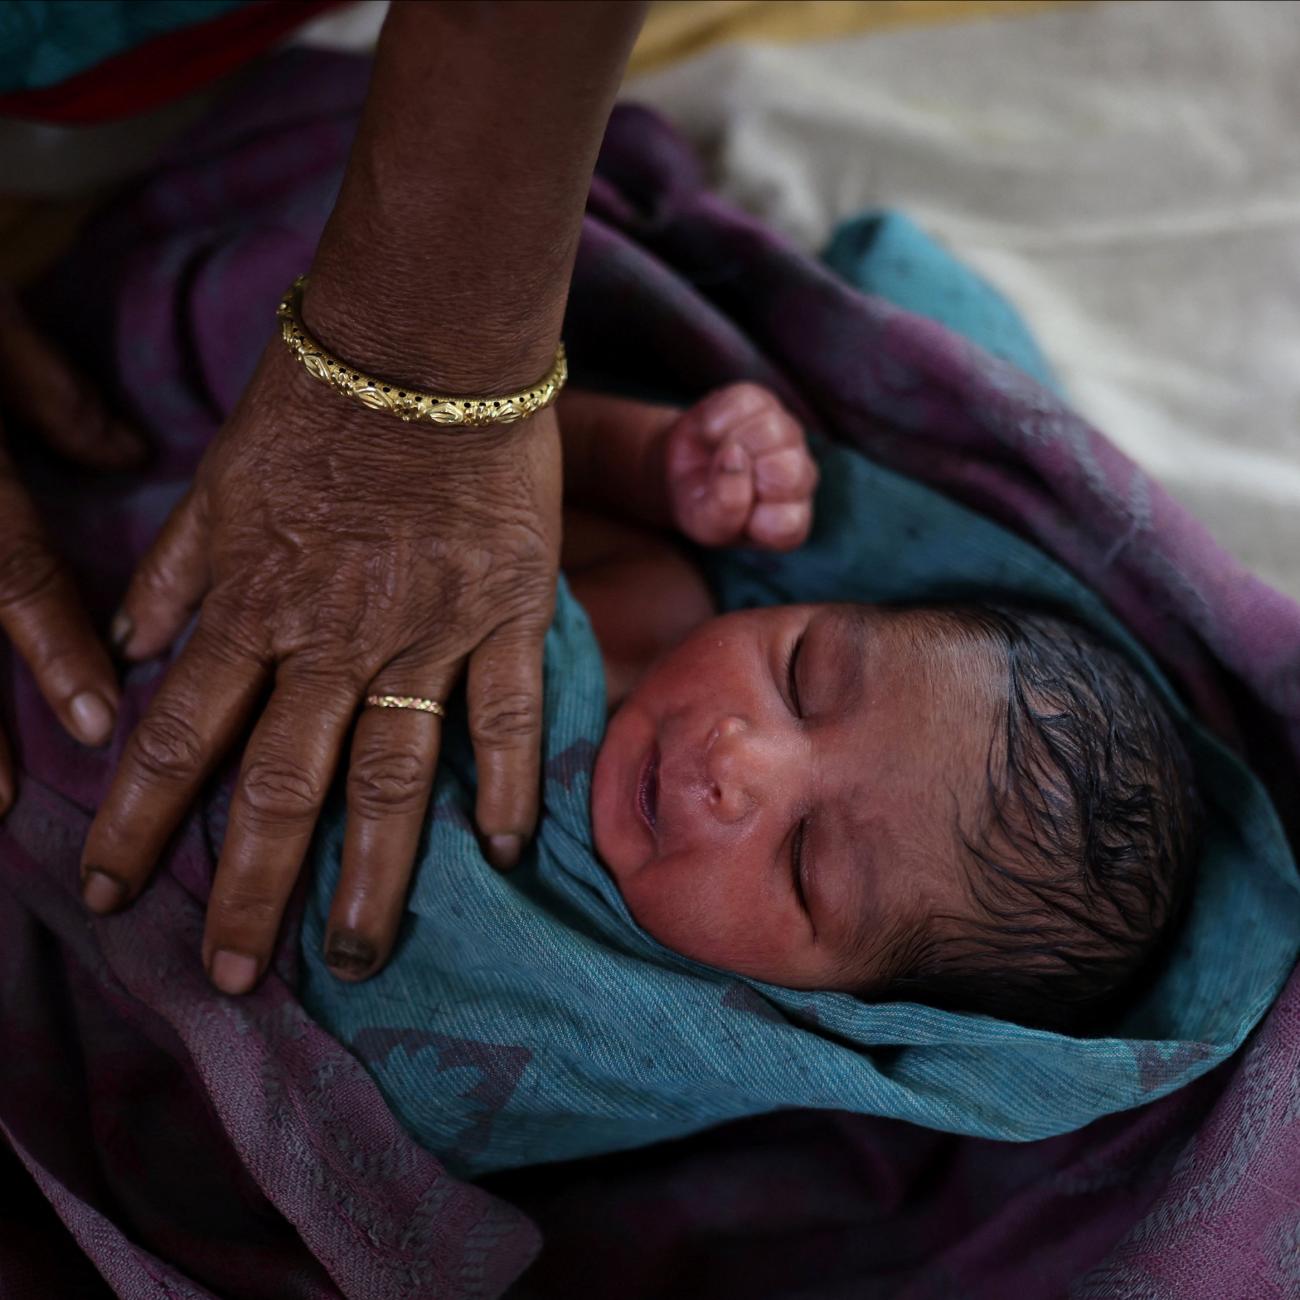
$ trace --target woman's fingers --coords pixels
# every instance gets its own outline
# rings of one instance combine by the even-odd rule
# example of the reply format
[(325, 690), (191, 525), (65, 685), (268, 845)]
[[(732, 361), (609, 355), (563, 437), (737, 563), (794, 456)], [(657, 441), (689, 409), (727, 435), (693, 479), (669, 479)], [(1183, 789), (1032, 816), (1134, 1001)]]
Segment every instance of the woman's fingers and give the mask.
[(110, 417), (93, 388), (29, 321), (17, 298), (9, 288), (0, 288), (0, 392), (5, 408), (29, 424), (59, 453), (89, 467), (124, 468), (139, 463), (148, 450), (143, 437), (124, 422)]
[(234, 742), (265, 685), (269, 670), (253, 655), (243, 652), (201, 620), (128, 742), (110, 788), (91, 825), (82, 858), (83, 899), (95, 912), (110, 912), (129, 901), (144, 886), (166, 844), (209, 774)]
[(158, 537), (139, 563), (109, 633), (115, 645), (126, 658), (136, 660), (153, 657), (172, 643), (188, 622), (210, 586), (209, 528), (201, 494), (192, 487), (173, 509)]
[(202, 957), (214, 984), (229, 995), (250, 992), (261, 977), (273, 953), (280, 923), (300, 870), (357, 706), (359, 691), (344, 675), (305, 674), (286, 663), (245, 751), (230, 810), (229, 823), (208, 906)]
[[(341, 876), (335, 891), (326, 932), (325, 957), (334, 973), (345, 979), (361, 980), (384, 965), (394, 942), (415, 861), (435, 773), (441, 737), (441, 717), (415, 709), (366, 706), (359, 716), (352, 743), (347, 786), (347, 815)], [(443, 669), (398, 663), (389, 666), (371, 683), (366, 695), (431, 699), (444, 705), (454, 677)]]
[[(470, 656), (468, 678), (469, 723), (478, 773), (476, 820), (490, 863), (501, 869), (511, 869), (518, 861), (524, 845), (533, 835), (539, 806), (542, 705), (542, 661), (544, 629), (540, 634), (516, 623), (497, 628)], [(542, 629), (549, 623), (550, 609), (546, 611)]]
[(119, 693), (109, 656), (94, 633), (72, 581), (47, 542), (33, 506), (13, 472), (12, 465), (0, 447), (0, 627), (32, 671), (42, 693), (69, 733), (86, 745), (106, 744), (115, 724)]

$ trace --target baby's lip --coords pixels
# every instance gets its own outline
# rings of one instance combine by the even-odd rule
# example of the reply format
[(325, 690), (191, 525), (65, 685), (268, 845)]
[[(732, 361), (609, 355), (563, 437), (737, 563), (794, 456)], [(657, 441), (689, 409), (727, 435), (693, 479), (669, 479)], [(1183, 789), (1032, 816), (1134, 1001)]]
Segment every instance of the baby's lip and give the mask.
[(636, 804), (638, 813), (653, 836), (657, 819), (659, 756), (658, 746), (652, 742), (641, 767), (636, 788)]

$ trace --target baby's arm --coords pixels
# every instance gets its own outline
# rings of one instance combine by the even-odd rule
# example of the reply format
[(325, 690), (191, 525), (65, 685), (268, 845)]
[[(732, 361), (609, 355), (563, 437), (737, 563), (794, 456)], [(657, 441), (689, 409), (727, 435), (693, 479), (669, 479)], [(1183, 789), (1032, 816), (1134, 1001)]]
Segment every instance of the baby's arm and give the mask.
[(619, 703), (648, 667), (662, 653), (676, 645), (696, 627), (716, 613), (709, 589), (698, 569), (673, 539), (661, 532), (568, 506), (564, 513), (562, 565), (572, 593), (587, 612), (600, 645), (606, 673), (607, 701), (612, 708)]
[(702, 546), (747, 545), (783, 550), (798, 546), (808, 535), (817, 471), (808, 453), (802, 427), (769, 389), (745, 382), (716, 390), (687, 410), (568, 389), (559, 399), (558, 414), (564, 449), (566, 502), (662, 528), (678, 530)]
[(642, 523), (666, 528), (672, 525), (665, 475), (664, 448), (666, 432), (681, 414), (679, 409), (566, 387), (556, 403), (563, 449), (565, 507), (618, 511)]

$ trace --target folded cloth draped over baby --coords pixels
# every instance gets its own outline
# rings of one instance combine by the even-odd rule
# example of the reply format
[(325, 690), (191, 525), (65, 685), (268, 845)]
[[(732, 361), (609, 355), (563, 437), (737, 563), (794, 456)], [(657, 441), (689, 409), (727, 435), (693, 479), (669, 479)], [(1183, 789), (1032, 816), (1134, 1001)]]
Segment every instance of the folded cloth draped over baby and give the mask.
[[(821, 601), (937, 603), (1009, 601), (1064, 614), (1128, 657), (1175, 716), (1204, 802), (1206, 823), (1185, 915), (1155, 974), (1097, 1035), (1081, 1038), (910, 1002), (781, 987), (700, 964), (665, 947), (640, 926), (594, 847), (590, 806), (593, 772), (607, 724), (601, 654), (585, 612), (563, 585), (547, 647), (544, 812), (537, 840), (520, 869), (504, 877), (485, 864), (472, 831), (473, 771), (462, 711), (454, 707), (443, 741), (444, 762), (401, 935), (388, 968), (362, 985), (339, 983), (319, 956), (342, 846), (342, 810), (334, 808), (316, 845), (314, 891), (304, 928), (304, 1002), (363, 1059), (407, 1128), (455, 1169), (471, 1174), (625, 1148), (681, 1135), (726, 1120), (793, 1105), (858, 1111), (984, 1137), (1026, 1140), (1058, 1133), (1168, 1093), (1231, 1055), (1276, 995), (1300, 948), (1300, 891), (1286, 841), (1265, 791), (1243, 765), (1193, 723), (1160, 672), (1096, 596), (1040, 551), (981, 516), (849, 449), (817, 441), (822, 474), (812, 539), (793, 554), (719, 550), (700, 557), (722, 609)], [(993, 347), (1043, 376), (1043, 363), (995, 300), (909, 225), (891, 219), (860, 227), (832, 247), (833, 260), (865, 289), (896, 270), (900, 247), (915, 263), (914, 292), (977, 307), (973, 319), (999, 322)]]

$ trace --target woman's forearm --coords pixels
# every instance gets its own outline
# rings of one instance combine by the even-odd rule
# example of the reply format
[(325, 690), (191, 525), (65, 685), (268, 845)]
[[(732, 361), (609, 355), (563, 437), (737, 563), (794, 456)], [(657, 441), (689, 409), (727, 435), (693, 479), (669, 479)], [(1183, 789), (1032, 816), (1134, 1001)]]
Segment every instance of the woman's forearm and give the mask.
[(377, 49), (373, 80), (338, 201), (322, 237), (304, 304), (306, 323), (325, 343), (364, 369), (444, 392), (501, 391), (531, 383), (548, 369), (558, 340), (588, 186), (604, 129), (645, 5), (638, 3), (553, 0), (491, 3), (486, 0), (398, 0), (392, 6)]

